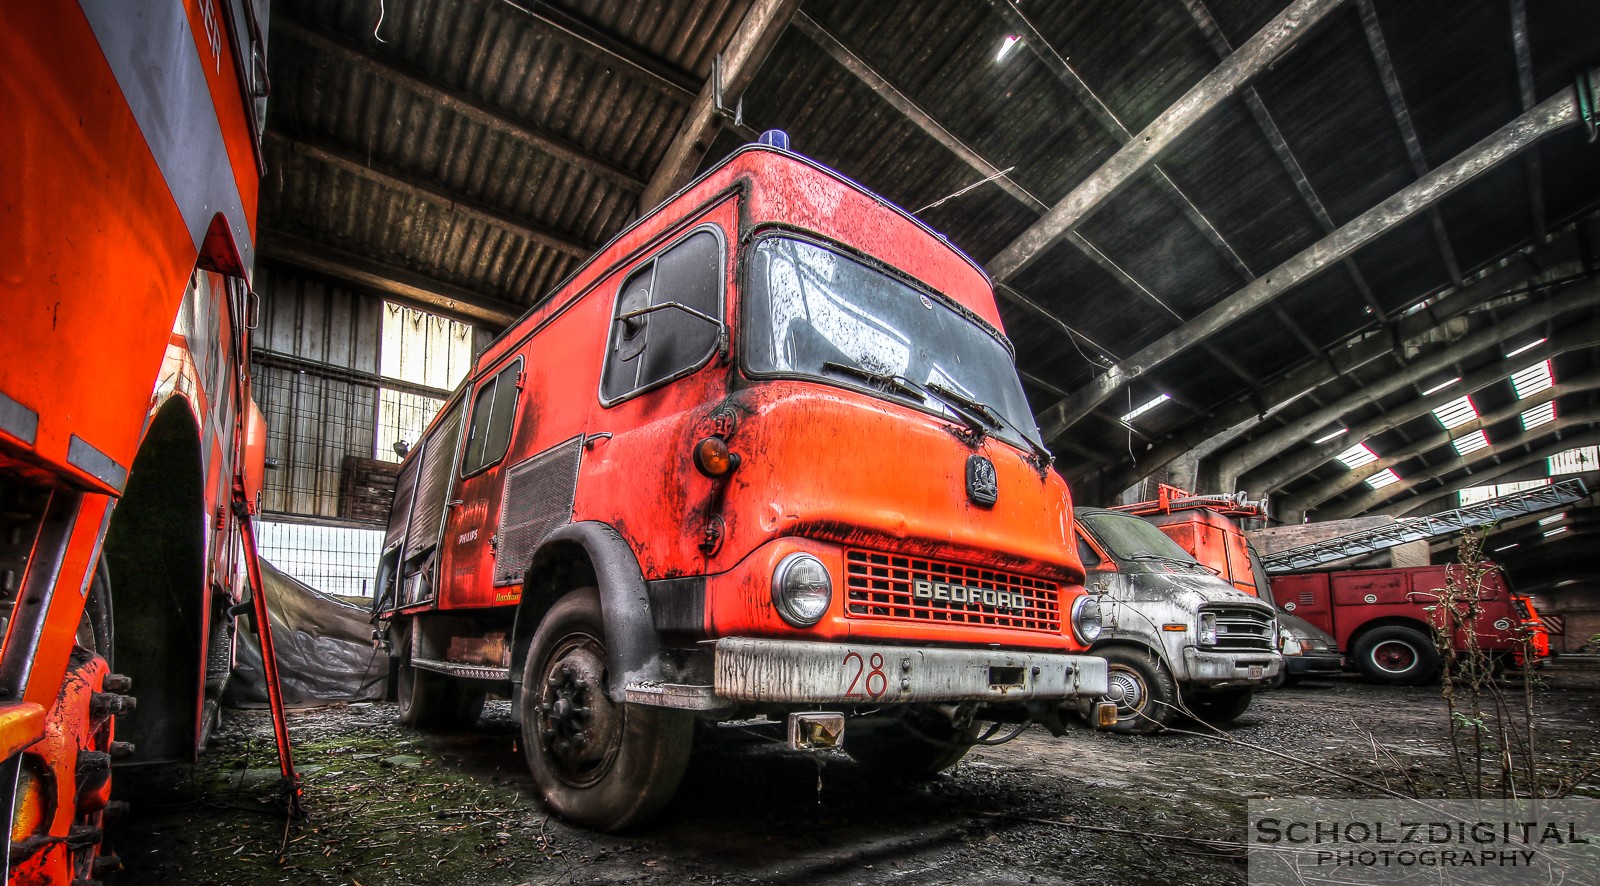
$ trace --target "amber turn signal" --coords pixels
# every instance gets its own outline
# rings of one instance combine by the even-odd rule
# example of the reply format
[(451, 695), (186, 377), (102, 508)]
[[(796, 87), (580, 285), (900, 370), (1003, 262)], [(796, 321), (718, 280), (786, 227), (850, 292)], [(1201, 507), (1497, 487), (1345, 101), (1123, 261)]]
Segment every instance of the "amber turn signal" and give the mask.
[(700, 472), (708, 477), (715, 478), (725, 477), (739, 465), (739, 456), (731, 452), (722, 437), (705, 437), (694, 446), (693, 456), (695, 465)]

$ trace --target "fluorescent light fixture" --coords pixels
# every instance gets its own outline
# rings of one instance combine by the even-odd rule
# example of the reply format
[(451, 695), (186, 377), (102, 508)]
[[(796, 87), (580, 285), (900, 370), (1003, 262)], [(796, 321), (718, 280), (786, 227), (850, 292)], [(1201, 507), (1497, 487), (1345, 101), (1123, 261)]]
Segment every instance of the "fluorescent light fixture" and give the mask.
[(1518, 399), (1525, 399), (1541, 391), (1551, 388), (1554, 384), (1550, 361), (1546, 360), (1530, 366), (1513, 374), (1511, 380), (1517, 395)]
[(1460, 377), (1455, 377), (1427, 389), (1422, 392), (1422, 396), (1429, 396), (1447, 388), (1461, 381)]
[(1525, 431), (1554, 421), (1556, 417), (1554, 401), (1550, 401), (1521, 413), (1521, 423)]
[(1344, 427), (1339, 428), (1313, 440), (1313, 444), (1321, 444), (1332, 440), (1348, 432), (1348, 428)]
[(1478, 413), (1469, 396), (1465, 395), (1431, 411), (1446, 429), (1453, 429), (1474, 420), (1478, 417)]
[(1561, 526), (1543, 533), (1543, 537), (1547, 538), (1567, 532), (1570, 528), (1566, 526)]
[(1394, 483), (1399, 482), (1400, 478), (1391, 470), (1387, 468), (1364, 481), (1373, 489), (1379, 489)]
[(1334, 457), (1341, 462), (1348, 468), (1353, 469), (1377, 461), (1378, 457), (1368, 446), (1365, 442), (1356, 444)]
[(1141, 416), (1170, 399), (1168, 394), (1164, 393), (1151, 400), (1135, 408), (1131, 411), (1121, 416), (1121, 422), (1128, 423)]
[(1537, 521), (1538, 525), (1543, 526), (1558, 522), (1566, 518), (1568, 512), (1563, 512), (1555, 515), (1543, 518)]
[(1509, 544), (1498, 547), (1494, 549), (1495, 552), (1499, 552), (1509, 550), (1518, 547), (1520, 543), (1513, 542)]
[(1001, 46), (995, 58), (995, 62), (1001, 62), (1019, 45), (1023, 42), (1022, 38), (1017, 35), (1008, 35), (1003, 41)]
[(1478, 430), (1452, 441), (1452, 446), (1458, 454), (1464, 456), (1472, 452), (1488, 447), (1490, 443), (1482, 430)]
[(1542, 337), (1538, 339), (1521, 346), (1505, 354), (1507, 358), (1515, 357), (1532, 349), (1546, 342), (1547, 338)]

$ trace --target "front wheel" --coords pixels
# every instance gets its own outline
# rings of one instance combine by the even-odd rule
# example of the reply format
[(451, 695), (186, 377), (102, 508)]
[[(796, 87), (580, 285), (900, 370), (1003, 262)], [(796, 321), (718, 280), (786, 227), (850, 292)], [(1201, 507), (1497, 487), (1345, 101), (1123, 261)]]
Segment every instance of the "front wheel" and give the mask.
[(1377, 683), (1401, 686), (1418, 685), (1432, 678), (1438, 671), (1439, 657), (1430, 639), (1419, 631), (1405, 626), (1391, 625), (1376, 628), (1364, 634), (1354, 648), (1357, 665), (1368, 679)]
[[(1146, 734), (1163, 729), (1176, 717), (1178, 690), (1169, 669), (1154, 653), (1141, 649), (1114, 647), (1091, 653), (1106, 658), (1108, 666), (1108, 692), (1104, 699), (1117, 704), (1118, 722), (1108, 730), (1123, 734)], [(1079, 707), (1087, 717), (1093, 709), (1089, 702), (1082, 702)]]
[(527, 763), (548, 807), (579, 826), (608, 832), (622, 830), (657, 813), (675, 793), (689, 762), (694, 722), (691, 712), (612, 701), (601, 604), (594, 588), (571, 591), (551, 608), (537, 628), (524, 668), (520, 707), (522, 743)]

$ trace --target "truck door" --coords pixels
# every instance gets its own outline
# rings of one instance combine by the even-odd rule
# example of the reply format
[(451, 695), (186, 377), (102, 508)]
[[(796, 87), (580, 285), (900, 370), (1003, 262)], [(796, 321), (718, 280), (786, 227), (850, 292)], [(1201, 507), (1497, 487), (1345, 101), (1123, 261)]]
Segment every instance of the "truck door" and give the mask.
[(398, 596), (400, 607), (434, 601), (440, 577), (438, 566), (439, 545), (451, 489), (462, 424), (463, 398), (457, 398), (446, 407), (422, 442), (423, 451), (417, 459), (417, 472), (400, 564)]
[(477, 384), (470, 394), (470, 410), (466, 416), (457, 489), (449, 506), (442, 541), (442, 562), (441, 603), (446, 606), (487, 605), (496, 602), (491, 577), (504, 473), (500, 468), (508, 450), (521, 399), (524, 359), (519, 355)]

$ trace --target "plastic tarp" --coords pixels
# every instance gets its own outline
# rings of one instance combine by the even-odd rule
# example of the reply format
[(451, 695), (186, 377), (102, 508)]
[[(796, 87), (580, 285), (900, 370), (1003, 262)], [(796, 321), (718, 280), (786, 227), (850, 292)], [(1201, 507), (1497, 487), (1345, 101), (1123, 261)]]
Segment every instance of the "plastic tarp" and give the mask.
[[(306, 585), (262, 560), (261, 565), (285, 706), (308, 707), (351, 701), (382, 700), (390, 662), (384, 649), (374, 647), (370, 613)], [(267, 699), (259, 641), (246, 616), (236, 620), (235, 665), (224, 696), (225, 703), (234, 707), (266, 707)]]

